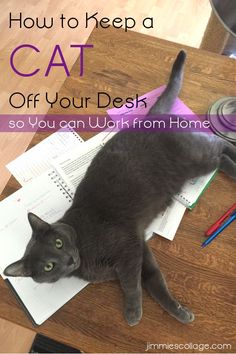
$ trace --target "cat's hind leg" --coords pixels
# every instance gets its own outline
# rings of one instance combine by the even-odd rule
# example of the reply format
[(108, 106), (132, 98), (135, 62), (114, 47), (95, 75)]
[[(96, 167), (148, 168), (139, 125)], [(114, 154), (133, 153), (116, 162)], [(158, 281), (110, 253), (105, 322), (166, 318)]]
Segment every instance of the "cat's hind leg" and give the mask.
[(231, 143), (227, 141), (224, 141), (224, 144), (222, 154), (225, 155), (226, 155), (236, 163), (236, 147)]
[(220, 142), (221, 146), (220, 151), (220, 155), (219, 166), (218, 164), (219, 169), (232, 178), (236, 180), (236, 147), (229, 142), (225, 140), (221, 139)]
[(173, 297), (168, 289), (166, 282), (152, 253), (147, 244), (145, 242), (144, 247), (143, 257), (142, 272), (142, 279), (143, 285), (152, 297), (172, 316), (182, 323), (186, 324), (192, 322), (194, 319), (194, 314), (187, 308), (183, 306)]
[[(219, 169), (229, 176), (235, 180), (236, 180), (236, 162), (234, 162), (229, 155), (222, 154), (224, 155), (221, 156)], [(236, 159), (234, 160), (236, 161)]]

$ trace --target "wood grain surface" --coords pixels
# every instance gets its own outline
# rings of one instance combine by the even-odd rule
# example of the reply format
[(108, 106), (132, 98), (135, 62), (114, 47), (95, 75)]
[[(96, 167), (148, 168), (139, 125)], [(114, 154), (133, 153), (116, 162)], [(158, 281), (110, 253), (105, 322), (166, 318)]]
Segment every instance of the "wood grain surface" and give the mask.
[(13, 326), (12, 322), (6, 321), (7, 320), (0, 319), (0, 353), (28, 353), (30, 350), (32, 343), (34, 339), (35, 335), (34, 331), (27, 329), (15, 324)]
[[(232, 224), (217, 240), (203, 251), (200, 246), (205, 230), (228, 208), (236, 201), (236, 183), (220, 173), (200, 200), (193, 212), (187, 211), (173, 242), (157, 237), (151, 239), (150, 244), (160, 265), (166, 276), (170, 288), (180, 301), (192, 308), (197, 318), (191, 325), (182, 325), (168, 315), (144, 291), (143, 302), (143, 319), (138, 326), (131, 328), (125, 323), (122, 313), (122, 293), (116, 281), (87, 287), (40, 327), (34, 330), (79, 348), (86, 352), (145, 352), (147, 342), (168, 344), (183, 343), (230, 344), (232, 348), (212, 348), (204, 352), (236, 353), (236, 321), (235, 317), (236, 303), (236, 259), (235, 255), (236, 243), (236, 223)], [(89, 109), (78, 112), (74, 109), (64, 110), (58, 107), (48, 113), (103, 113), (95, 107), (95, 98), (97, 91), (105, 91), (114, 96), (124, 97), (138, 93), (140, 95), (166, 83), (172, 62), (177, 53), (183, 46), (133, 32), (126, 33), (122, 30), (93, 30), (88, 42), (94, 44), (94, 51), (86, 53), (86, 74), (82, 79), (78, 75), (78, 59), (71, 71), (71, 77), (66, 80), (60, 91), (60, 96), (91, 96), (93, 102)], [(233, 60), (200, 50), (184, 47), (188, 54), (184, 85), (180, 98), (196, 113), (205, 113), (209, 105), (215, 100), (224, 95), (235, 95), (236, 81), (236, 66)], [(6, 285), (0, 280), (0, 316), (29, 328), (33, 328), (27, 317)], [(19, 187), (12, 177), (3, 193), (3, 197), (9, 195)], [(172, 350), (167, 348), (153, 351), (160, 352), (199, 352), (199, 350), (186, 349)], [(42, 139), (42, 135), (36, 134), (33, 144)]]

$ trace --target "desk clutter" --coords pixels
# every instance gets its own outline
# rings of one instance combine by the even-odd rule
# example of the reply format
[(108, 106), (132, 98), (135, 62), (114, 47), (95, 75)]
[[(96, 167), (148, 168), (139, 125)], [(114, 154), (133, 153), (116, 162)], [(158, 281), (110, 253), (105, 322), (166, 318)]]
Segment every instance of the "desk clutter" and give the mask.
[[(35, 325), (40, 325), (45, 321), (67, 302), (85, 287), (89, 283), (74, 277), (62, 279), (52, 284), (37, 284), (30, 278), (7, 278), (2, 272), (8, 265), (21, 257), (31, 236), (31, 230), (27, 217), (28, 212), (32, 212), (38, 215), (44, 220), (51, 223), (60, 219), (69, 207), (74, 195), (76, 188), (84, 176), (89, 165), (95, 155), (116, 132), (105, 131), (100, 133), (85, 142), (76, 132), (71, 129), (67, 132), (59, 131), (53, 134), (11, 162), (6, 166), (23, 187), (21, 188), (0, 203), (0, 212), (1, 216), (0, 227), (0, 267), (1, 275), (11, 288), (23, 306), (27, 314)], [(174, 197), (171, 205), (159, 215), (153, 221), (146, 231), (147, 240), (155, 233), (169, 240), (173, 240), (187, 207), (191, 210), (196, 204), (200, 196), (215, 176), (215, 171), (207, 175), (187, 182), (180, 193)], [(182, 101), (178, 99), (173, 109), (189, 113), (189, 109)], [(146, 94), (150, 101), (163, 91), (163, 87)], [(112, 116), (116, 112), (112, 110), (107, 113)]]

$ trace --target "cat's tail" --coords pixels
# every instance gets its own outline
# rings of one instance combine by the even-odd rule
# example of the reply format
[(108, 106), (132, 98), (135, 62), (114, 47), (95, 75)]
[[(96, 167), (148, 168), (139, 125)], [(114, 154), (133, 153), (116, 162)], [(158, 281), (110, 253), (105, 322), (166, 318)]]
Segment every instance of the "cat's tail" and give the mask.
[(178, 96), (182, 86), (183, 77), (184, 69), (184, 65), (186, 57), (186, 53), (182, 50), (181, 50), (178, 55), (173, 65), (171, 74), (169, 80), (169, 81), (165, 90), (162, 94), (157, 100), (148, 113), (148, 115), (165, 114), (171, 113), (170, 112), (175, 100)]

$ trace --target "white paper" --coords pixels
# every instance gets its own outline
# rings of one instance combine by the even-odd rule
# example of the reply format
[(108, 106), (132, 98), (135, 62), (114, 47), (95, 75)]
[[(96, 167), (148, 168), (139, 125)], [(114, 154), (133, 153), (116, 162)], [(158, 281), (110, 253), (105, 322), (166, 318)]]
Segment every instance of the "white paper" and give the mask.
[[(67, 195), (61, 193), (54, 181), (45, 173), (40, 176), (0, 203), (0, 213), (1, 217), (0, 224), (0, 267), (2, 278), (7, 279), (3, 274), (3, 270), (10, 264), (23, 256), (26, 246), (31, 236), (31, 229), (27, 217), (27, 213), (31, 211), (50, 223), (59, 219), (69, 207), (71, 203)], [(51, 284), (40, 284), (36, 283), (30, 278), (15, 278), (9, 277), (8, 279), (14, 287), (26, 307), (37, 324), (41, 324), (88, 284), (87, 282), (73, 277), (66, 279), (62, 279), (55, 283)]]
[(92, 160), (104, 145), (115, 133), (111, 132), (101, 132), (88, 140), (82, 144), (76, 149), (67, 153), (53, 161), (52, 164), (54, 168), (60, 176), (67, 184), (71, 190), (75, 191), (77, 187), (83, 178)]
[(186, 208), (184, 205), (179, 202), (175, 200), (173, 200), (172, 204), (163, 212), (158, 215), (152, 222), (148, 227), (146, 230), (146, 240), (147, 240), (151, 237), (153, 233), (157, 234), (169, 240), (173, 240), (182, 219), (184, 215)]
[(77, 147), (83, 143), (83, 139), (75, 132), (72, 130), (67, 132), (61, 131), (56, 132), (52, 134), (47, 138), (43, 140), (38, 144), (15, 159), (6, 166), (8, 169), (18, 181), (22, 185), (24, 185), (47, 170), (51, 167), (51, 161), (56, 158), (67, 152), (72, 150)]

